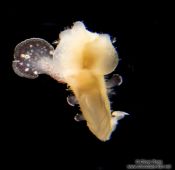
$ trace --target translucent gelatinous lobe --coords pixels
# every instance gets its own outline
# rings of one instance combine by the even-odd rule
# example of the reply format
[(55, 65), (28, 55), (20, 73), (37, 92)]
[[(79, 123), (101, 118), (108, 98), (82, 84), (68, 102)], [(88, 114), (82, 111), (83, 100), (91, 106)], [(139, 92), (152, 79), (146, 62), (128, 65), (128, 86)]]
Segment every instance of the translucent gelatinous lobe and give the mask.
[(119, 86), (122, 82), (122, 77), (116, 74), (108, 81), (106, 83), (104, 76), (114, 71), (118, 63), (118, 56), (116, 51), (108, 34), (101, 34), (93, 33), (87, 30), (82, 22), (75, 22), (72, 28), (62, 31), (59, 35), (59, 42), (55, 50), (53, 48), (47, 41), (37, 38), (32, 38), (22, 42), (16, 46), (14, 55), (13, 68), (15, 72), (20, 76), (28, 78), (36, 78), (39, 74), (44, 73), (49, 75), (58, 81), (61, 82), (67, 83), (70, 88), (73, 92), (75, 96), (69, 96), (67, 99), (68, 103), (73, 106), (78, 103), (83, 114), (78, 114), (74, 117), (76, 121), (86, 120), (87, 125), (93, 134), (99, 139), (103, 141), (109, 140), (111, 135), (117, 124), (117, 122), (127, 114), (124, 112), (116, 111), (111, 114), (110, 103), (108, 97), (107, 90), (115, 85)]
[(33, 38), (20, 42), (15, 48), (14, 55), (13, 68), (16, 74), (17, 74), (22, 77), (30, 78), (32, 79), (38, 77), (38, 74), (40, 74), (43, 72), (38, 65), (38, 61), (44, 57), (47, 57), (52, 58), (53, 56), (53, 52), (54, 48), (46, 41), (42, 39), (38, 38)]

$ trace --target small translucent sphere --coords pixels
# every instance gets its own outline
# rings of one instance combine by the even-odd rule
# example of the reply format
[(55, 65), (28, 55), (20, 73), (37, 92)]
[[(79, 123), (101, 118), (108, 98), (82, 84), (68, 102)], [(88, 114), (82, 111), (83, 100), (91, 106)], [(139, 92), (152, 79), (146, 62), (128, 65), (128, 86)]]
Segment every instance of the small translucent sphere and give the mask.
[(42, 74), (43, 72), (39, 64), (38, 65), (38, 61), (44, 57), (47, 57), (52, 58), (54, 49), (53, 46), (43, 39), (39, 38), (31, 38), (24, 41), (23, 41), (16, 46), (14, 52), (14, 60), (12, 65), (13, 67), (14, 72), (18, 75), (22, 77), (24, 77), (32, 79), (37, 78), (39, 74)]
[(67, 97), (67, 101), (69, 105), (74, 106), (77, 104), (78, 104), (78, 102), (75, 96), (71, 95)]
[(112, 88), (116, 86), (120, 86), (121, 85), (123, 81), (122, 76), (121, 76), (118, 74), (113, 74), (111, 78), (107, 80), (106, 84), (107, 86), (107, 88)]

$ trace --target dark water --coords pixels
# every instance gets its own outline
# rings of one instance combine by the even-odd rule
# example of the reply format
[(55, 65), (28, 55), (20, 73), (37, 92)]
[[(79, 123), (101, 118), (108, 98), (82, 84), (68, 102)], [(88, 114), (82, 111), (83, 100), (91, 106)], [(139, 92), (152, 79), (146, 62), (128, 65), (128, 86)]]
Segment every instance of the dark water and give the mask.
[[(135, 159), (152, 159), (163, 160), (164, 164), (173, 163), (171, 154), (172, 150), (172, 116), (173, 112), (172, 108), (171, 89), (173, 76), (171, 76), (172, 71), (169, 62), (173, 54), (168, 54), (170, 51), (167, 45), (171, 36), (171, 10), (166, 4), (123, 4), (102, 2), (93, 6), (85, 2), (80, 3), (80, 8), (74, 4), (45, 3), (37, 4), (30, 2), (24, 2), (17, 4), (1, 7), (6, 10), (1, 11), (1, 30), (0, 63), (1, 111), (2, 153), (3, 161), (7, 167), (38, 168), (48, 167), (48, 169), (71, 169), (84, 169), (109, 170), (126, 169), (127, 164), (134, 164)], [(119, 87), (114, 88), (116, 95), (111, 97), (113, 109), (127, 111), (130, 115), (121, 120), (110, 141), (103, 143), (94, 137), (83, 122), (78, 123), (74, 121), (73, 117), (78, 111), (78, 107), (73, 108), (66, 103), (66, 97), (70, 94), (66, 90), (66, 85), (58, 84), (56, 81), (45, 75), (41, 75), (38, 79), (32, 80), (18, 77), (13, 71), (11, 66), (12, 64), (14, 47), (20, 42), (27, 38), (36, 37), (43, 38), (51, 43), (58, 38), (58, 33), (68, 26), (71, 26), (73, 22), (78, 20), (83, 21), (89, 30), (97, 32), (107, 33), (116, 38), (115, 44), (121, 60), (115, 72), (123, 76), (123, 84)]]

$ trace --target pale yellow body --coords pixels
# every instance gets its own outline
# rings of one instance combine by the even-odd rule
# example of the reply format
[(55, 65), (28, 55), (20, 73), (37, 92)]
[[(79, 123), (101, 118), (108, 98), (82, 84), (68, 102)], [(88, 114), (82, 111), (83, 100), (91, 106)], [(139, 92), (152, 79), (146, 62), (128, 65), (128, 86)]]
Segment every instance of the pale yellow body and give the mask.
[(59, 43), (54, 53), (54, 62), (55, 66), (63, 81), (67, 83), (70, 88), (73, 92), (78, 101), (82, 113), (84, 118), (87, 122), (87, 125), (93, 134), (98, 138), (103, 141), (105, 141), (109, 139), (112, 132), (115, 128), (116, 122), (112, 116), (111, 113), (110, 107), (104, 75), (108, 74), (114, 71), (118, 63), (118, 56), (116, 51), (111, 42), (109, 35), (105, 34), (101, 34), (93, 33), (87, 30), (81, 22), (76, 22), (72, 28), (61, 32), (59, 38), (60, 38)]

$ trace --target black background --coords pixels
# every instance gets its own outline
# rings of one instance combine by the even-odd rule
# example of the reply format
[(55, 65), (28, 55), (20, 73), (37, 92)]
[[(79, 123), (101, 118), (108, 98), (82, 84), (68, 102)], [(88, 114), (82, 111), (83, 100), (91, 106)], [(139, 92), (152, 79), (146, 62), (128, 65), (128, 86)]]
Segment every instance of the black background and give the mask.
[[(133, 164), (136, 159), (158, 159), (163, 160), (165, 164), (172, 163), (172, 140), (173, 130), (171, 121), (174, 111), (170, 108), (172, 99), (169, 97), (173, 94), (170, 88), (173, 77), (169, 74), (173, 72), (173, 67), (170, 67), (169, 62), (173, 55), (170, 51), (171, 26), (173, 16), (170, 5), (157, 3), (134, 3), (122, 3), (102, 2), (96, 3), (92, 2), (70, 3), (71, 2), (59, 3), (43, 2), (36, 4), (36, 2), (28, 1), (28, 2), (9, 4), (11, 5), (1, 6), (1, 30), (0, 67), (1, 113), (2, 149), (3, 161), (7, 167), (38, 168), (45, 167), (59, 169), (86, 169), (105, 170), (126, 169), (127, 164)], [(122, 110), (128, 112), (130, 115), (121, 120), (110, 141), (104, 143), (98, 140), (88, 129), (85, 123), (82, 122), (78, 123), (74, 121), (74, 115), (79, 112), (78, 107), (72, 107), (67, 104), (66, 99), (70, 92), (66, 90), (66, 85), (60, 84), (46, 75), (40, 75), (38, 79), (32, 80), (19, 77), (14, 73), (11, 66), (13, 58), (13, 52), (14, 48), (17, 44), (25, 39), (33, 37), (43, 38), (51, 43), (58, 38), (59, 32), (72, 25), (76, 21), (83, 21), (89, 30), (102, 33), (109, 33), (112, 37), (117, 39), (115, 45), (121, 60), (115, 72), (123, 76), (123, 84), (119, 87), (114, 88), (116, 95), (111, 97), (112, 105), (113, 110)]]

